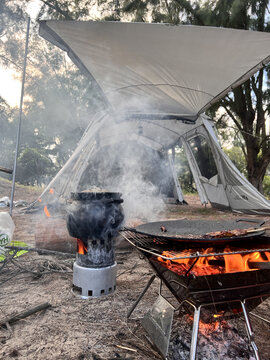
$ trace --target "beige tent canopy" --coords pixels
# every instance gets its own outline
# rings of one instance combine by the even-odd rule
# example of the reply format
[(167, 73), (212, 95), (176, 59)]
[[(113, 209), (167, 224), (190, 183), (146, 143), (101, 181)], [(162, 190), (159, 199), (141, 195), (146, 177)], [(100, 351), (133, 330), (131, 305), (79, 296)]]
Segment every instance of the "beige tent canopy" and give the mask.
[[(232, 89), (242, 83), (258, 70), (270, 61), (270, 34), (249, 31), (208, 27), (188, 26), (174, 26), (166, 24), (129, 23), (111, 22), (41, 21), (40, 26), (40, 35), (65, 51), (79, 68), (90, 78), (99, 94), (103, 96), (106, 105), (101, 113), (94, 114), (75, 152), (64, 167), (47, 188), (54, 187), (61, 198), (69, 198), (70, 192), (92, 185), (89, 176), (87, 184), (82, 180), (87, 169), (92, 173), (99, 172), (97, 160), (102, 149), (107, 151), (108, 162), (104, 168), (108, 169), (112, 163), (111, 156), (123, 158), (123, 151), (117, 154), (117, 144), (136, 143), (133, 151), (128, 154), (129, 164), (139, 147), (146, 147), (170, 159), (167, 150), (180, 143), (184, 149), (203, 205), (208, 202), (238, 211), (270, 212), (270, 204), (238, 171), (222, 151), (215, 136), (211, 123), (202, 113)], [(216, 167), (211, 177), (207, 177), (199, 165), (192, 148), (192, 141), (199, 134), (209, 144)], [(177, 195), (180, 202), (184, 200), (174, 169), (172, 160), (170, 162)], [(107, 172), (93, 179), (104, 180), (105, 185), (114, 185)], [(118, 178), (114, 190), (123, 190), (117, 186), (125, 187)], [(140, 165), (137, 161), (135, 175), (140, 174)], [(95, 158), (95, 163), (90, 161)]]
[(221, 28), (192, 26), (175, 26), (164, 24), (106, 22), (56, 21), (41, 21), (40, 26), (40, 35), (67, 52), (73, 61), (86, 73), (94, 78), (98, 85), (99, 89), (112, 107), (118, 113), (123, 110), (132, 114), (150, 114), (168, 117), (170, 115), (193, 119), (206, 110), (215, 102), (236, 86), (243, 82), (270, 60), (269, 54), (270, 44), (270, 35), (266, 33)]

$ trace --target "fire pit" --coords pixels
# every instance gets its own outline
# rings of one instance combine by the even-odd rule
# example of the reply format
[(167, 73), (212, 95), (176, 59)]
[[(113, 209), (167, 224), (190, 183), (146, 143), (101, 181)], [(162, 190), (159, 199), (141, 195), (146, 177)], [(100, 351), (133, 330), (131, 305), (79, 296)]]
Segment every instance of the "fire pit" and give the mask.
[(87, 298), (103, 296), (113, 292), (116, 287), (116, 266), (114, 250), (114, 240), (123, 221), (124, 217), (121, 204), (123, 201), (120, 193), (107, 192), (103, 191), (85, 191), (71, 194), (72, 204), (68, 207), (67, 226), (70, 236), (77, 238), (77, 250), (76, 259), (73, 269), (73, 290), (78, 292), (82, 298)]
[[(197, 233), (195, 238), (191, 236), (173, 237), (170, 233), (170, 221), (164, 226), (168, 231), (169, 235), (163, 233), (164, 229), (159, 226), (154, 236), (139, 229), (126, 229), (120, 234), (145, 255), (156, 274), (167, 287), (186, 311), (194, 314), (190, 359), (195, 360), (196, 356), (196, 348), (200, 317), (204, 316), (202, 309), (207, 307), (207, 321), (215, 321), (221, 317), (243, 313), (245, 318), (248, 336), (257, 360), (259, 359), (259, 353), (253, 338), (253, 333), (248, 312), (270, 295), (270, 272), (269, 268), (270, 256), (270, 239), (262, 234), (245, 237), (245, 243), (242, 238), (230, 239), (228, 244), (223, 237), (220, 243), (218, 238), (211, 242), (211, 239), (200, 239)], [(155, 304), (154, 314), (160, 313), (162, 317), (167, 313), (171, 312), (168, 305), (162, 304), (161, 309)], [(159, 328), (155, 323), (160, 323), (160, 319), (156, 320), (148, 316), (148, 321), (150, 318), (151, 325), (145, 323), (146, 330), (155, 331)], [(166, 343), (163, 336), (163, 344), (160, 352), (166, 357), (169, 341), (166, 333)], [(130, 315), (153, 280), (151, 278), (144, 291), (128, 315)], [(142, 230), (151, 228), (147, 223)]]

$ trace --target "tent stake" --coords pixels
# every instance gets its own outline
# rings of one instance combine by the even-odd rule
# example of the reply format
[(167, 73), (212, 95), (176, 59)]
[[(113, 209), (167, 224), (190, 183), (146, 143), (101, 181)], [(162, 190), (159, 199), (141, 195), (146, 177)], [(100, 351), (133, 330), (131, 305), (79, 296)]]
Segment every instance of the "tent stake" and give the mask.
[(28, 17), (27, 24), (26, 40), (25, 47), (24, 63), (23, 70), (22, 82), (21, 91), (20, 105), (19, 116), (19, 121), (17, 133), (16, 146), (14, 162), (13, 170), (12, 187), (10, 205), (10, 216), (12, 216), (13, 204), (14, 195), (15, 187), (15, 181), (16, 175), (17, 163), (19, 147), (20, 134), (21, 130), (22, 110), (24, 93), (25, 76), (26, 72), (27, 58), (28, 49), (29, 35), (30, 21), (30, 17)]

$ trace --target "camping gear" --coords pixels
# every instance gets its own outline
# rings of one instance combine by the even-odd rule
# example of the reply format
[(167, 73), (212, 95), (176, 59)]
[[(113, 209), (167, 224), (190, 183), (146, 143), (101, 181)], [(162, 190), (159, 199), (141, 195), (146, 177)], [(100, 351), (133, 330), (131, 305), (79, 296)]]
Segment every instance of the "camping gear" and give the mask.
[(12, 240), (14, 230), (15, 226), (13, 221), (9, 213), (5, 212), (0, 212), (0, 248), (2, 248), (6, 246), (7, 245), (9, 245)]
[(193, 122), (214, 103), (223, 97), (232, 89), (243, 83), (262, 67), (270, 60), (270, 37), (268, 33), (202, 26), (194, 26), (148, 23), (139, 23), (84, 21), (52, 21), (40, 21), (40, 35), (66, 52), (75, 64), (90, 78), (96, 89), (107, 103), (110, 109), (118, 113), (125, 111), (130, 118), (135, 119), (142, 115), (141, 119), (158, 120), (164, 126), (168, 120), (182, 119), (188, 122)]
[[(138, 226), (134, 229), (129, 228), (130, 231), (134, 231), (141, 234), (161, 238), (191, 243), (212, 243), (217, 245), (229, 242), (235, 242), (241, 240), (246, 240), (251, 239), (255, 236), (263, 235), (265, 232), (265, 228), (260, 227), (265, 222), (254, 219), (244, 219), (219, 221), (217, 220), (205, 220), (197, 219), (195, 220), (173, 220), (156, 222), (143, 224)], [(226, 235), (226, 231), (238, 230), (240, 228), (240, 234), (234, 236)], [(225, 235), (220, 237), (214, 236), (212, 232), (221, 232), (225, 231)], [(251, 224), (255, 222), (259, 227), (251, 230)], [(162, 230), (162, 226), (166, 229), (166, 231)]]
[[(233, 243), (222, 245), (213, 243), (210, 247), (204, 242), (194, 244), (171, 239), (153, 234), (147, 235), (126, 228), (119, 234), (142, 253), (160, 280), (160, 287), (159, 296), (152, 308), (144, 317), (142, 323), (150, 338), (166, 359), (170, 337), (171, 326), (174, 312), (182, 308), (188, 313), (194, 315), (190, 352), (190, 360), (195, 360), (200, 320), (211, 323), (227, 317), (243, 314), (245, 319), (248, 338), (256, 359), (260, 360), (259, 351), (254, 340), (254, 335), (249, 317), (249, 312), (270, 296), (270, 274), (269, 270), (270, 254), (270, 237), (254, 235), (257, 241), (241, 242), (241, 246)], [(162, 287), (164, 283), (179, 303), (179, 307), (171, 309), (166, 302), (162, 301), (160, 297), (167, 299), (171, 305), (173, 303), (167, 293), (162, 294)], [(143, 296), (150, 286), (154, 279), (155, 275), (150, 278), (148, 283), (128, 313), (129, 318)]]
[(115, 260), (114, 243), (114, 239), (118, 233), (124, 219), (123, 211), (121, 205), (122, 201), (120, 193), (106, 192), (108, 191), (85, 191), (71, 194), (72, 201), (67, 210), (67, 228), (71, 236), (77, 238), (77, 249), (76, 260), (73, 267), (73, 289), (81, 298), (85, 299), (107, 295), (113, 292), (116, 288), (116, 269), (117, 265)]
[[(247, 181), (221, 149), (212, 121), (203, 114), (210, 106), (221, 98), (233, 88), (243, 83), (270, 60), (270, 33), (221, 28), (193, 26), (176, 26), (165, 24), (124, 23), (118, 22), (40, 21), (40, 35), (66, 52), (77, 66), (90, 78), (95, 90), (104, 101), (104, 108), (93, 116), (77, 148), (66, 164), (44, 191), (43, 196), (48, 203), (50, 199), (49, 189), (53, 187), (61, 198), (68, 199), (71, 192), (81, 191), (82, 187), (95, 185), (105, 187), (111, 184), (118, 169), (117, 164), (124, 162), (125, 152), (120, 150), (116, 164), (116, 170), (110, 177), (106, 176), (106, 171), (113, 166), (112, 156), (121, 143), (134, 143), (134, 152), (143, 146), (163, 156), (170, 163), (172, 180), (175, 188), (175, 200), (181, 203), (186, 203), (175, 173), (173, 154), (168, 154), (176, 145), (181, 146), (187, 158), (202, 205), (209, 203), (215, 207), (229, 209), (241, 213), (259, 213), (268, 214), (270, 210), (270, 202)], [(124, 197), (132, 196), (132, 191), (125, 195), (116, 179), (114, 191), (122, 192)], [(100, 156), (103, 149), (108, 156), (100, 162)], [(159, 188), (164, 185), (161, 178)], [(104, 173), (99, 169), (104, 165)]]

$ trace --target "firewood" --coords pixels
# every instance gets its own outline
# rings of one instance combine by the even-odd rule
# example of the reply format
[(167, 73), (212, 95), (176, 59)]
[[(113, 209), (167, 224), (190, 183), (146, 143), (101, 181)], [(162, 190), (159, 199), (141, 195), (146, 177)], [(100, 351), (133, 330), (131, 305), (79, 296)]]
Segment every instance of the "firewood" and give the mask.
[(51, 307), (51, 304), (50, 304), (46, 302), (38, 305), (32, 308), (16, 314), (14, 315), (8, 316), (2, 319), (0, 319), (0, 327), (5, 326), (6, 326), (7, 323), (10, 324), (15, 322), (21, 319), (23, 319), (33, 314), (42, 310), (44, 310)]
[(13, 170), (12, 169), (8, 169), (3, 167), (0, 167), (0, 171), (5, 173), (12, 174), (13, 172)]
[(249, 261), (248, 264), (251, 269), (262, 269), (260, 270), (266, 269), (270, 269), (270, 262), (256, 261)]
[(132, 348), (126, 347), (127, 346), (116, 345), (117, 347), (122, 349), (134, 352), (136, 352), (138, 351)]

